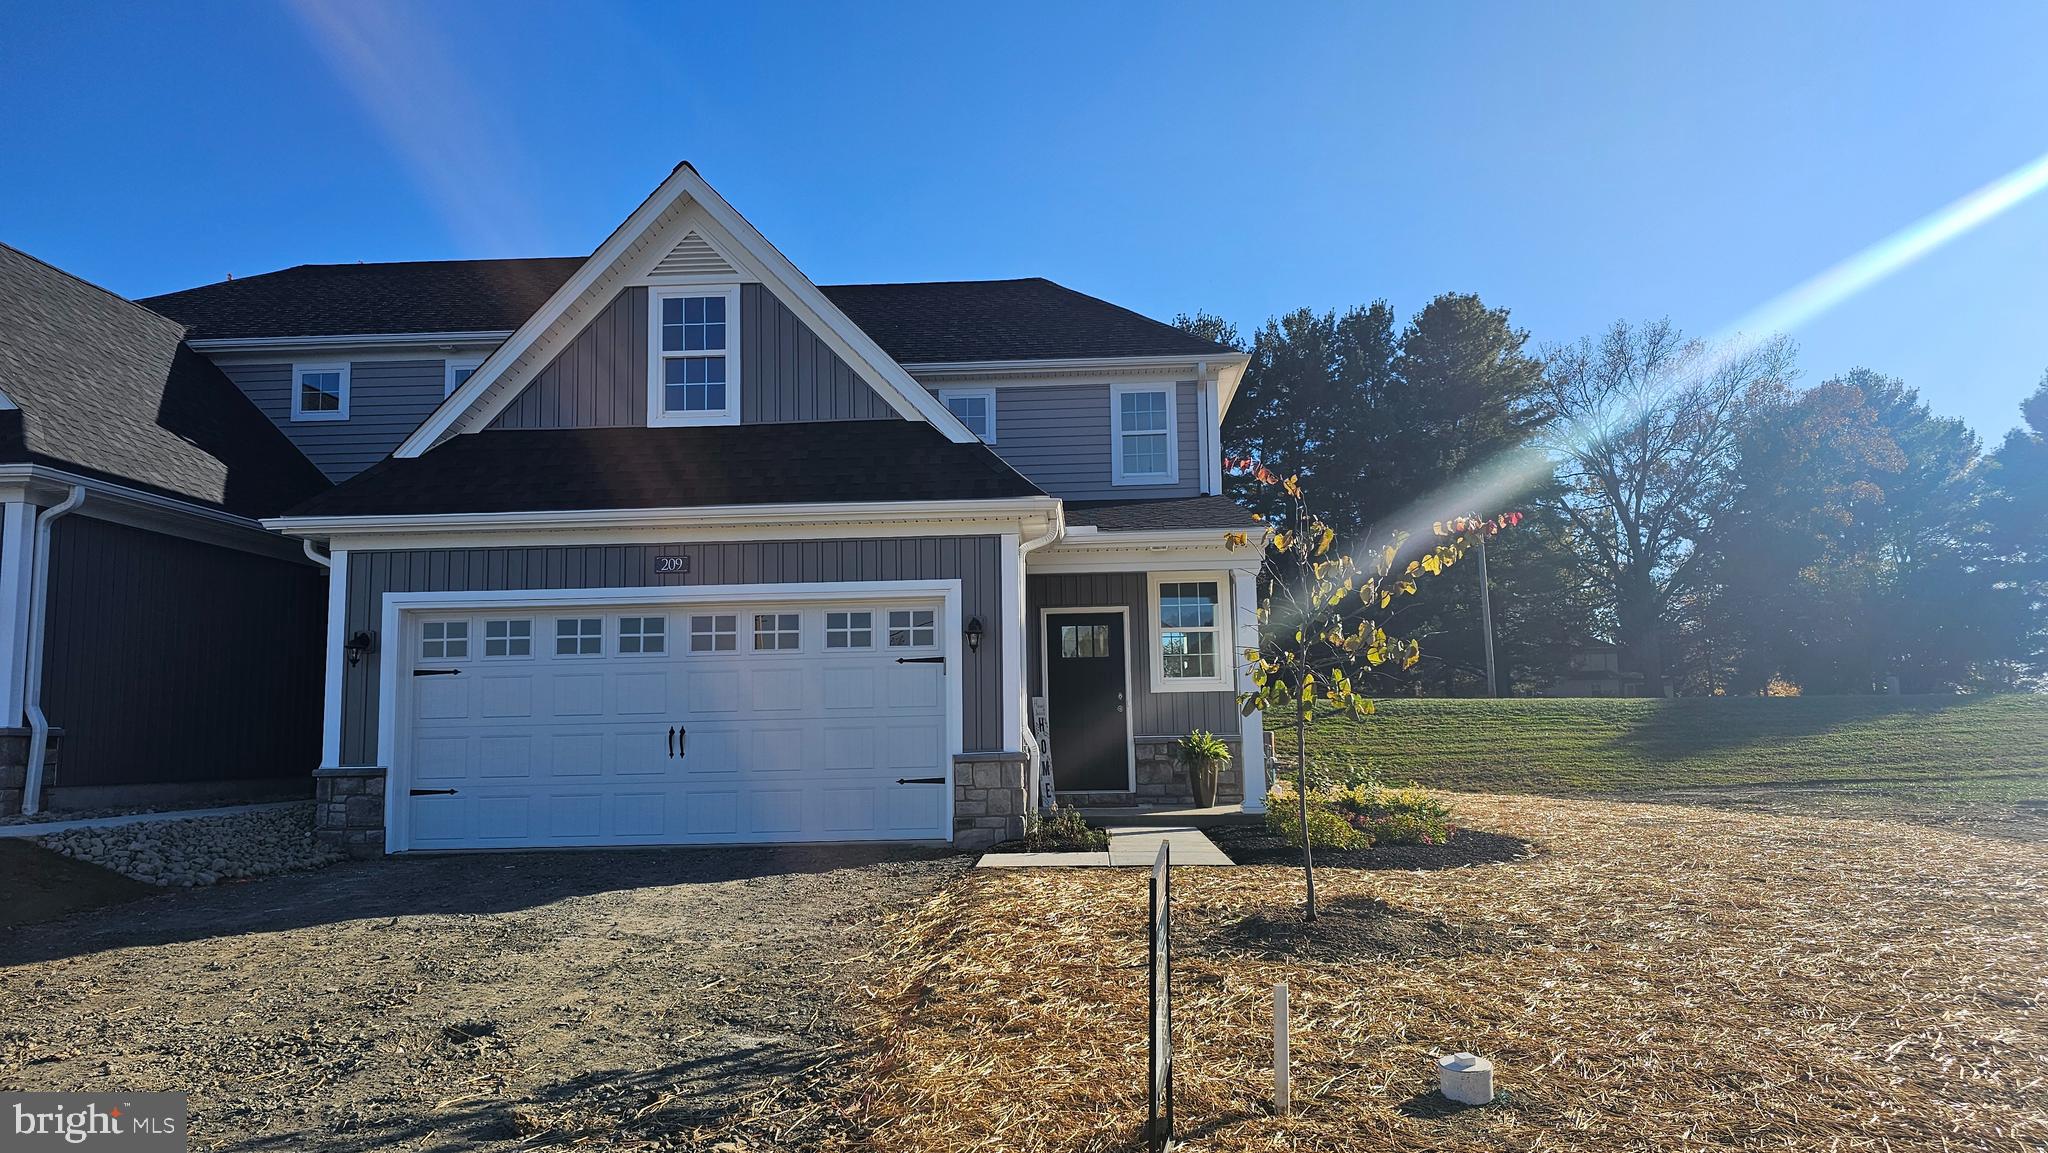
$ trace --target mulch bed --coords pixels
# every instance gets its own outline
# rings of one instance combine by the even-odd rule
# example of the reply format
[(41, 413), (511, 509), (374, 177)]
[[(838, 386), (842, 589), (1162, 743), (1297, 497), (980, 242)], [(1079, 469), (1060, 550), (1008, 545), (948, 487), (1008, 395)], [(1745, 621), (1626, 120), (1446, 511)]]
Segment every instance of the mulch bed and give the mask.
[[(2048, 1147), (2048, 934), (2041, 915), (2048, 856), (2039, 846), (1939, 832), (1896, 822), (1798, 818), (1600, 801), (1460, 795), (1460, 815), (1543, 850), (1507, 863), (1430, 871), (1336, 867), (1318, 871), (1319, 922), (1302, 926), (1300, 868), (1181, 869), (1174, 882), (1177, 1132), (1204, 1153), (1365, 1151), (1802, 1149), (2000, 1153)], [(821, 1149), (868, 1153), (1092, 1153), (1139, 1148), (1146, 1079), (1146, 874), (1140, 869), (978, 871), (924, 905), (871, 957), (863, 1040)], [(1466, 1048), (1495, 1059), (1500, 1096), (1491, 1107), (1451, 1110), (1434, 1092), (1434, 1056)], [(1293, 1116), (1270, 1113), (1271, 988), (1287, 980), (1293, 1009)]]
[[(1315, 849), (1312, 860), (1317, 867), (1352, 869), (1433, 870), (1501, 863), (1527, 858), (1534, 850), (1530, 842), (1510, 835), (1460, 827), (1444, 845), (1378, 845), (1362, 850)], [(1237, 865), (1301, 865), (1301, 851), (1259, 825), (1225, 825), (1204, 830), (1211, 840)]]

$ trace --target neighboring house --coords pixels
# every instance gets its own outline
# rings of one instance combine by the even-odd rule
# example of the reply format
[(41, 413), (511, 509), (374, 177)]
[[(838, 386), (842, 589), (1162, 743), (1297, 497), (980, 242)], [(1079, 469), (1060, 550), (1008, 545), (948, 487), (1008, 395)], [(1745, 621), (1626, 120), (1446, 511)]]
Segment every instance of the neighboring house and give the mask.
[(1621, 670), (1619, 648), (1608, 642), (1592, 641), (1577, 646), (1567, 658), (1566, 666), (1542, 695), (1553, 697), (1634, 697), (1642, 695), (1642, 675)]
[(325, 579), (299, 544), (258, 524), (328, 486), (319, 473), (211, 362), (182, 343), (183, 326), (0, 244), (0, 698), (0, 813), (308, 793), (307, 771), (317, 764)]
[(1034, 794), (1033, 718), (1041, 705), (1058, 790), (1120, 800), (1184, 796), (1166, 749), (1192, 728), (1215, 730), (1243, 752), (1223, 789), (1257, 809), (1265, 781), (1259, 720), (1238, 715), (1235, 651), (1251, 641), (1258, 550), (1223, 546), (1252, 516), (1222, 495), (1220, 429), (1247, 357), (1044, 279), (816, 287), (686, 165), (680, 166), (589, 258), (305, 266), (144, 300), (188, 329), (186, 336), (334, 485), (263, 522), (331, 558), (319, 771), (321, 835), (361, 850), (902, 839), (981, 844), (1016, 833)]

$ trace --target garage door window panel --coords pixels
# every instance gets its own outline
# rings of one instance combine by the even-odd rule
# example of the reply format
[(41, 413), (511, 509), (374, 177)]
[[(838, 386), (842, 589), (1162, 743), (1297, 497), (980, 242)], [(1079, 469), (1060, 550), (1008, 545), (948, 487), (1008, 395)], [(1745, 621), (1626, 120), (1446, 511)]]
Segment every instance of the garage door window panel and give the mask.
[(618, 631), (618, 652), (623, 655), (653, 655), (666, 653), (667, 621), (666, 616), (624, 616), (619, 618)]
[(423, 622), (421, 628), (420, 655), (422, 659), (446, 660), (467, 658), (469, 654), (469, 622), (465, 620), (435, 620)]
[(483, 654), (486, 658), (531, 658), (533, 651), (533, 622), (530, 618), (520, 619), (493, 619), (484, 621)]
[(703, 614), (690, 617), (690, 633), (689, 650), (694, 653), (719, 652), (731, 652), (736, 650), (737, 630), (737, 614)]
[(753, 615), (753, 646), (756, 651), (801, 651), (801, 616), (797, 613), (759, 613)]
[(835, 611), (826, 613), (826, 648), (832, 650), (869, 649), (873, 647), (873, 613), (866, 611)]
[(555, 653), (559, 656), (602, 656), (604, 651), (603, 619), (595, 617), (558, 618), (555, 623)]
[(890, 648), (929, 648), (936, 646), (935, 610), (926, 609), (890, 610), (888, 642)]

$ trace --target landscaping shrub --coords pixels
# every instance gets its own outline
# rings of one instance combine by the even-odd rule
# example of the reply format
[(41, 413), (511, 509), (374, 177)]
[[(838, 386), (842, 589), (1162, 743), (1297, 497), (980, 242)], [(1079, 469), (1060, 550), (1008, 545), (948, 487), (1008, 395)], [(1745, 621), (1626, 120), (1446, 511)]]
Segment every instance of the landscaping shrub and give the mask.
[(1358, 784), (1333, 795), (1332, 806), (1352, 826), (1368, 834), (1379, 844), (1444, 844), (1455, 831), (1448, 802), (1420, 786), (1390, 787), (1374, 784)]
[[(1354, 770), (1345, 774), (1359, 783), (1310, 789), (1308, 826), (1312, 845), (1317, 848), (1360, 849), (1377, 844), (1444, 844), (1455, 831), (1448, 802), (1418, 785), (1392, 787), (1376, 783), (1368, 772), (1361, 774)], [(1301, 845), (1300, 817), (1292, 783), (1281, 783), (1269, 793), (1265, 821), (1268, 830), (1291, 845)]]
[(1027, 814), (1022, 842), (1026, 851), (1037, 852), (1082, 851), (1102, 851), (1108, 848), (1108, 834), (1103, 830), (1089, 826), (1078, 809), (1066, 807)]
[[(1373, 843), (1372, 835), (1354, 825), (1330, 806), (1328, 791), (1312, 788), (1309, 797), (1307, 826), (1310, 844), (1315, 848), (1347, 850), (1369, 848)], [(1264, 820), (1268, 830), (1291, 845), (1298, 847), (1302, 844), (1302, 824), (1294, 789), (1290, 783), (1280, 783), (1269, 792)]]

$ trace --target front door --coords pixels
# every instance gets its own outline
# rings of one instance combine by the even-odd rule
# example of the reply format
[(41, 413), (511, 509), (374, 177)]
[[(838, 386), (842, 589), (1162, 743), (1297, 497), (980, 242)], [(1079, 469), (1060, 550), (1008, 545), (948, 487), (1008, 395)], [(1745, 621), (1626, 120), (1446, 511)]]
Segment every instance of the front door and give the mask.
[(1051, 761), (1057, 791), (1131, 791), (1124, 617), (1118, 613), (1059, 613), (1046, 615), (1046, 668)]

